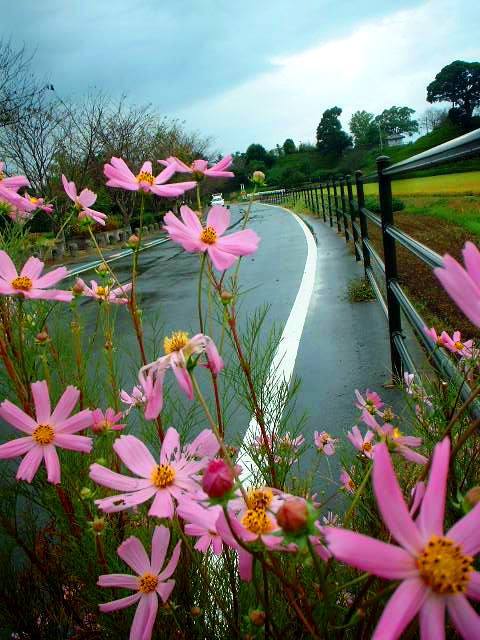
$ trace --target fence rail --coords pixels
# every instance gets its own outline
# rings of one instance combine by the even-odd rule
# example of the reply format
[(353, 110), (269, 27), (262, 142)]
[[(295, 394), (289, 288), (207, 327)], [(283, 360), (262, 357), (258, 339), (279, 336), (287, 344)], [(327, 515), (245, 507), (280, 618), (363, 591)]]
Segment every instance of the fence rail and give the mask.
[[(356, 260), (363, 262), (365, 273), (384, 312), (388, 321), (392, 372), (394, 378), (401, 379), (404, 369), (414, 373), (416, 369), (414, 360), (407, 346), (401, 322), (406, 318), (419, 342), (423, 345), (438, 368), (447, 379), (459, 385), (462, 399), (467, 399), (471, 391), (447, 356), (431, 342), (424, 332), (425, 323), (398, 281), (397, 244), (401, 245), (413, 255), (431, 268), (442, 266), (443, 262), (440, 255), (395, 226), (392, 204), (392, 179), (423, 169), (462, 160), (480, 154), (480, 128), (469, 133), (398, 163), (392, 164), (387, 156), (377, 157), (377, 173), (372, 176), (363, 176), (361, 171), (356, 171), (354, 179), (356, 194), (354, 198), (352, 176), (332, 177), (323, 183), (290, 189), (284, 189), (268, 194), (256, 194), (260, 200), (275, 204), (303, 200), (307, 206), (332, 227), (336, 225), (338, 233), (343, 231), (346, 243), (353, 240)], [(364, 184), (373, 181), (377, 182), (380, 207), (380, 216), (365, 207)], [(369, 222), (381, 228), (384, 260), (380, 256), (369, 239)], [(480, 416), (480, 408), (476, 405), (474, 412)]]

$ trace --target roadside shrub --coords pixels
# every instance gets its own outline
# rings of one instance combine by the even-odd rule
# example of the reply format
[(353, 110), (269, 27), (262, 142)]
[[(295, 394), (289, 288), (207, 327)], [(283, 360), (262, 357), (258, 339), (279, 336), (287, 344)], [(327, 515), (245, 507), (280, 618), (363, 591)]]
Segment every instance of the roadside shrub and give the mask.
[(358, 302), (363, 302), (373, 300), (375, 299), (375, 294), (372, 288), (368, 279), (364, 278), (353, 279), (348, 285), (347, 290), (348, 301), (353, 303)]
[[(371, 211), (375, 213), (380, 213), (381, 211), (379, 200), (376, 196), (365, 196), (365, 207)], [(406, 206), (404, 201), (393, 196), (392, 201), (393, 212), (404, 210)]]

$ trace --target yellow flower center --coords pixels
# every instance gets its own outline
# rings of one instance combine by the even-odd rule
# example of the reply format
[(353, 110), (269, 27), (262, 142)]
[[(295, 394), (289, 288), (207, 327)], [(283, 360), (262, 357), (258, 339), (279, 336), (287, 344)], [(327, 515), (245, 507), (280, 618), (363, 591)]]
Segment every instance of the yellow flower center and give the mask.
[(139, 591), (146, 594), (152, 593), (156, 588), (158, 584), (158, 577), (152, 574), (147, 572), (142, 575), (139, 579)]
[(32, 437), (38, 444), (43, 445), (49, 445), (54, 439), (55, 434), (53, 429), (50, 425), (46, 424), (39, 424), (32, 434)]
[(31, 289), (33, 285), (32, 281), (29, 277), (23, 276), (19, 276), (12, 281), (11, 284), (15, 289), (23, 291), (27, 291)]
[(172, 484), (176, 476), (175, 471), (170, 465), (166, 464), (161, 464), (156, 467), (153, 471), (151, 475), (151, 480), (154, 485), (159, 488), (164, 488)]
[(366, 404), (366, 408), (369, 413), (373, 415), (375, 415), (376, 411), (376, 409), (375, 405), (372, 400), (367, 400), (365, 404)]
[(30, 196), (28, 196), (31, 203), (33, 204), (37, 204), (39, 201), (40, 200), (36, 197)]
[(392, 437), (395, 439), (397, 439), (401, 437), (402, 435), (401, 431), (396, 427), (395, 427), (392, 432)]
[(142, 171), (136, 177), (137, 182), (141, 183), (142, 182), (150, 184), (148, 185), (153, 185), (154, 183), (154, 178), (152, 174), (148, 172)]
[(211, 245), (216, 243), (218, 237), (217, 233), (213, 227), (209, 226), (202, 231), (200, 238), (201, 241), (205, 243)]
[(106, 431), (110, 429), (113, 425), (114, 423), (110, 421), (105, 419), (106, 420), (102, 420), (97, 423), (97, 428), (101, 430)]
[(108, 293), (108, 289), (107, 288), (102, 286), (98, 286), (96, 290), (96, 292), (99, 297), (106, 298)]
[(441, 594), (453, 594), (465, 592), (470, 579), (470, 575), (473, 570), (473, 557), (462, 554), (462, 547), (446, 537), (433, 535), (422, 552), (417, 559), (417, 565), (420, 575), (426, 584), (435, 592)]
[(384, 412), (383, 417), (384, 422), (388, 422), (387, 423), (391, 422), (394, 418), (395, 416), (393, 410), (389, 407), (387, 407)]
[(0, 181), (4, 179), (5, 177), (5, 176), (4, 172), (0, 171)]
[(370, 452), (372, 449), (372, 444), (369, 442), (364, 442), (362, 445), (362, 450), (365, 452)]
[(269, 489), (254, 489), (248, 491), (246, 501), (247, 506), (249, 510), (266, 510), (270, 505), (273, 499), (273, 492)]
[(350, 478), (347, 483), (348, 488), (353, 491), (357, 488), (356, 487), (355, 484), (351, 478)]
[(185, 347), (188, 342), (189, 336), (187, 332), (182, 331), (178, 331), (172, 333), (170, 337), (164, 337), (164, 350), (166, 354), (178, 351)]
[(466, 347), (465, 346), (462, 342), (458, 341), (456, 343), (455, 341), (455, 346), (458, 350), (462, 350)]
[(246, 529), (255, 534), (259, 535), (268, 533), (272, 531), (274, 527), (272, 520), (269, 517), (264, 509), (248, 509), (242, 518), (241, 523)]

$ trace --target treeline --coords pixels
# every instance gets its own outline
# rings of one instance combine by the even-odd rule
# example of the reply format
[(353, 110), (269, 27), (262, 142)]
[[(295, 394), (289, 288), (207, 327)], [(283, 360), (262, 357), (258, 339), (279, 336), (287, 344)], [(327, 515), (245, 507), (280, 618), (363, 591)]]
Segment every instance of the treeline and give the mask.
[[(109, 215), (109, 220), (120, 219), (122, 223), (128, 223), (136, 209), (135, 193), (117, 189), (106, 189), (102, 166), (113, 156), (123, 157), (136, 171), (146, 159), (154, 161), (174, 155), (189, 163), (200, 156), (212, 159), (211, 140), (195, 132), (188, 132), (180, 121), (162, 117), (152, 105), (134, 105), (125, 97), (115, 99), (102, 92), (91, 93), (75, 101), (61, 98), (52, 84), (41, 82), (31, 71), (31, 57), (25, 49), (17, 50), (8, 42), (0, 42), (0, 159), (6, 162), (9, 169), (26, 175), (32, 185), (31, 194), (41, 196), (56, 204), (53, 219), (41, 214), (35, 215), (35, 224), (58, 224), (63, 216), (62, 205), (64, 201), (60, 177), (64, 174), (82, 188), (87, 186), (98, 194), (96, 208)], [(169, 205), (153, 198), (147, 205), (152, 209)], [(210, 186), (214, 190), (219, 186), (214, 184)], [(158, 173), (163, 168), (158, 164)]]
[[(351, 117), (349, 123), (350, 134), (343, 130), (340, 119), (342, 108), (335, 106), (324, 111), (315, 132), (316, 144), (302, 142), (297, 146), (292, 138), (287, 138), (282, 145), (278, 144), (274, 149), (267, 151), (261, 144), (251, 144), (244, 153), (237, 153), (234, 157), (234, 170), (237, 176), (237, 185), (246, 182), (253, 171), (260, 170), (264, 172), (270, 185), (295, 186), (313, 179), (323, 179), (336, 170), (348, 172), (368, 164), (372, 153), (384, 152), (387, 147), (398, 146), (415, 134), (423, 133), (427, 145), (431, 140), (432, 146), (467, 131), (480, 126), (480, 118), (474, 116), (480, 104), (480, 62), (455, 61), (443, 68), (426, 88), (428, 103), (451, 102), (451, 109), (431, 107), (415, 119), (415, 110), (407, 106), (393, 106), (377, 114), (358, 109)], [(437, 136), (431, 133), (441, 129), (443, 135)]]

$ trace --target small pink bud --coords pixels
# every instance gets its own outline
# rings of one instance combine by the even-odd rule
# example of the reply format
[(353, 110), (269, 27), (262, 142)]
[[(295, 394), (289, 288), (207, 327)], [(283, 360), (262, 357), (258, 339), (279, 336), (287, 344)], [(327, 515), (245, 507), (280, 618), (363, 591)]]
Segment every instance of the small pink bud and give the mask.
[(72, 289), (73, 294), (75, 295), (79, 295), (83, 293), (84, 289), (84, 284), (79, 280), (77, 280), (74, 285)]
[(202, 482), (203, 489), (210, 498), (220, 498), (222, 497), (233, 488), (235, 477), (232, 471), (224, 460), (220, 459), (215, 459), (210, 462), (205, 471)]
[(138, 236), (134, 234), (128, 238), (128, 241), (127, 241), (130, 246), (136, 246), (138, 245), (140, 241)]
[(307, 503), (302, 498), (290, 498), (285, 501), (277, 513), (276, 517), (278, 525), (287, 533), (298, 533), (304, 528), (307, 523), (308, 515)]
[(468, 504), (469, 507), (472, 508), (477, 505), (480, 501), (480, 488), (479, 486), (475, 486), (468, 491), (465, 496), (465, 499)]
[(266, 615), (264, 611), (260, 610), (254, 610), (250, 612), (249, 616), (250, 620), (255, 626), (260, 627), (264, 625), (265, 623)]

